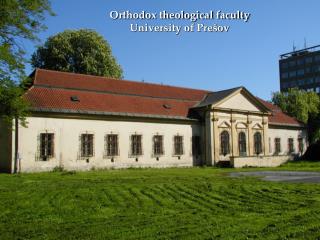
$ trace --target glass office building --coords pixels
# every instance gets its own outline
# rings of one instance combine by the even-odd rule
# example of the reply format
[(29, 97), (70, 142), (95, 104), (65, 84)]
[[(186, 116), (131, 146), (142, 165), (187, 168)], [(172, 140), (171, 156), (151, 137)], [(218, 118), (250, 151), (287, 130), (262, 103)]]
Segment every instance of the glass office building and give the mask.
[(320, 45), (315, 46), (296, 51), (291, 52), (280, 55), (279, 65), (280, 81), (280, 90), (285, 93), (290, 88), (297, 88), (302, 89), (308, 91), (314, 91), (320, 94)]

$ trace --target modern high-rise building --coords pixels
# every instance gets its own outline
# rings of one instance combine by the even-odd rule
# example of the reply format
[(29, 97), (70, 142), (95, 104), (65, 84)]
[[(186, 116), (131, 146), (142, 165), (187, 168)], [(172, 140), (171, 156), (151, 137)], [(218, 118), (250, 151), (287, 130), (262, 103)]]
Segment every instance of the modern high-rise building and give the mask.
[(320, 94), (320, 45), (315, 46), (296, 51), (291, 52), (280, 55), (279, 65), (280, 79), (280, 88), (281, 92), (286, 92), (290, 88), (296, 88), (303, 89), (307, 91), (314, 91)]

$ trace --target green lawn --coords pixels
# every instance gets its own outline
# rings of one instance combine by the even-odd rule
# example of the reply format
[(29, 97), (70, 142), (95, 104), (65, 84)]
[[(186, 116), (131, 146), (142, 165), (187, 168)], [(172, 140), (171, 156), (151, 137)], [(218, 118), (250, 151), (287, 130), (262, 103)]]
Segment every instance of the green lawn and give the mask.
[[(226, 173), (240, 170), (208, 168), (175, 168), (171, 169), (137, 169), (83, 172), (72, 173), (68, 172), (10, 175), (0, 174), (0, 239), (282, 239), (320, 239), (320, 184), (277, 183), (261, 181), (255, 178), (229, 178)], [(320, 163), (290, 163), (276, 170), (311, 170), (320, 171)], [(241, 170), (258, 170), (250, 168)]]

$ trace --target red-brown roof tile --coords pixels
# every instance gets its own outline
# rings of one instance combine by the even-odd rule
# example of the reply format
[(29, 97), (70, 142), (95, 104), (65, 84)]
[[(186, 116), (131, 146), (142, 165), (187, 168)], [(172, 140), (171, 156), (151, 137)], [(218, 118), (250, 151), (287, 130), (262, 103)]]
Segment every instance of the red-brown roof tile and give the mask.
[[(114, 113), (127, 113), (147, 115), (157, 115), (187, 118), (189, 110), (196, 102), (192, 101), (180, 101), (172, 99), (146, 98), (147, 97), (111, 94), (74, 90), (38, 87), (32, 87), (25, 95), (25, 97), (31, 104), (33, 108), (40, 109), (58, 109), (65, 110), (86, 111), (90, 111)], [(71, 96), (78, 96), (79, 102), (75, 101), (71, 101)], [(165, 103), (169, 108), (164, 107)]]
[[(186, 118), (189, 116), (190, 109), (200, 102), (210, 91), (192, 89), (131, 81), (114, 79), (102, 77), (48, 70), (36, 69), (34, 76), (34, 85), (26, 92), (25, 97), (30, 103), (34, 109), (50, 110), (54, 111), (59, 110), (71, 110), (77, 112), (99, 112), (103, 113), (145, 115)], [(270, 124), (277, 124), (303, 126), (299, 121), (283, 113), (279, 108), (272, 104), (263, 100), (259, 99), (266, 107), (272, 110), (272, 114), (269, 118)], [(80, 101), (71, 101), (71, 96), (77, 96)], [(167, 108), (163, 105), (170, 106)]]
[(265, 105), (265, 106), (269, 108), (272, 112), (271, 116), (269, 116), (269, 124), (286, 124), (290, 125), (303, 126), (304, 124), (300, 122), (296, 119), (287, 115), (288, 114), (283, 113), (281, 109), (277, 106), (271, 103), (266, 101), (259, 98), (257, 99)]
[(96, 91), (103, 91), (111, 93), (115, 93), (137, 95), (154, 97), (167, 98), (179, 99), (196, 101), (200, 101), (208, 91), (163, 85), (157, 84), (138, 82), (95, 76), (63, 72), (40, 69), (36, 69), (34, 85), (66, 88), (73, 89), (78, 89)]

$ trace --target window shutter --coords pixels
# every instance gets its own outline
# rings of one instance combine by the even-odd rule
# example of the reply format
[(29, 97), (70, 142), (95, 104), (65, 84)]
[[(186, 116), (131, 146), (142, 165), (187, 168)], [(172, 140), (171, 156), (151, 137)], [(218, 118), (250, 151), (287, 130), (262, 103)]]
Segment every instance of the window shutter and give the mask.
[(114, 141), (115, 147), (114, 151), (114, 155), (118, 156), (119, 154), (119, 149), (118, 145), (119, 147), (118, 142), (118, 135), (114, 135), (114, 139), (115, 137)]
[(134, 155), (134, 135), (131, 135), (130, 138), (130, 155)]
[(105, 135), (104, 138), (104, 157), (108, 155), (107, 148), (107, 136), (109, 135)]
[(81, 134), (80, 139), (80, 149), (81, 155), (80, 153), (81, 157), (85, 156), (85, 135), (83, 134)]
[(184, 153), (184, 140), (183, 142), (184, 139), (182, 135), (181, 137), (181, 141), (180, 146), (181, 144), (181, 150), (180, 154), (183, 155)]
[(160, 153), (161, 155), (164, 154), (163, 147), (163, 136), (160, 136)]
[(142, 135), (138, 135), (139, 141), (139, 153), (137, 154), (142, 155), (142, 150), (143, 152), (142, 145)]
[(45, 140), (44, 136), (45, 137), (43, 133), (41, 133), (40, 136), (40, 157), (46, 156), (45, 155)]
[(156, 139), (156, 135), (155, 134), (152, 138), (152, 143), (153, 155), (156, 155), (156, 142), (155, 144)]
[(51, 135), (51, 149), (50, 147), (51, 154), (50, 154), (53, 158), (54, 156), (54, 134), (53, 133), (49, 135)]
[(90, 136), (90, 146), (89, 144), (90, 148), (90, 154), (88, 155), (93, 156), (94, 156), (94, 135), (92, 134), (88, 135)]

